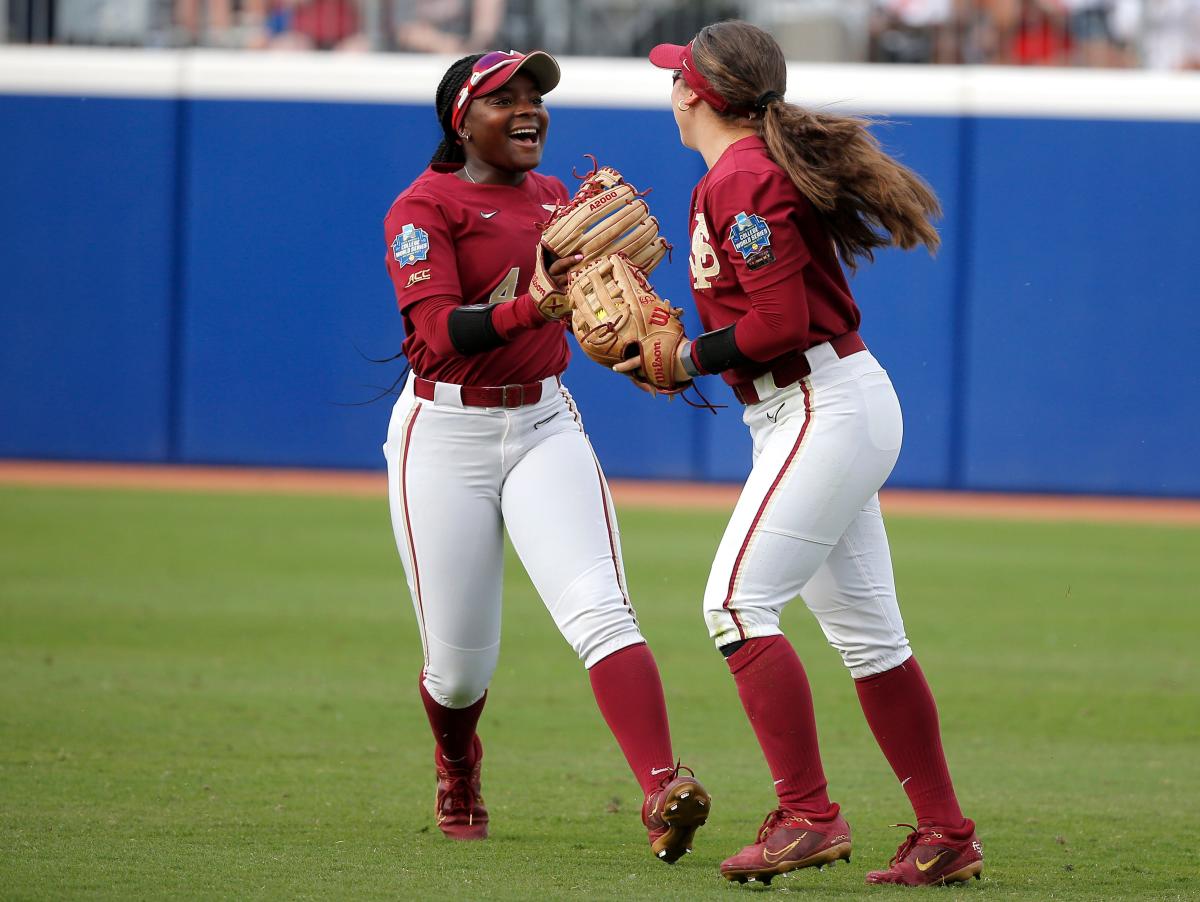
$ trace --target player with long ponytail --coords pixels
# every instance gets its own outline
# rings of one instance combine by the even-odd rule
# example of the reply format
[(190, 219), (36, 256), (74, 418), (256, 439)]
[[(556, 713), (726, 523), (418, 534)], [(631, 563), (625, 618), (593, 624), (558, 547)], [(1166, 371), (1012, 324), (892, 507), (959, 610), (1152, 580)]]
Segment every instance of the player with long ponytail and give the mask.
[(733, 125), (747, 125), (761, 137), (771, 158), (819, 212), (844, 262), (853, 267), (860, 258), (872, 259), (875, 248), (894, 246), (909, 250), (923, 244), (934, 253), (941, 241), (931, 220), (942, 212), (935, 194), (919, 175), (884, 152), (863, 118), (811, 110), (785, 101), (787, 68), (781, 53), (763, 53), (761, 33), (733, 22), (703, 29), (692, 46), (697, 66), (720, 96), (731, 104), (719, 117)]
[(707, 26), (687, 45), (659, 45), (649, 54), (652, 64), (675, 72), (670, 98), (683, 145), (700, 152), (709, 168), (692, 195), (690, 271), (693, 297), (706, 332), (678, 349), (676, 379), (718, 372), (741, 403), (753, 437), (754, 465), (715, 556), (704, 597), (705, 624), (729, 668), (772, 775), (778, 802), (751, 843), (720, 866), (727, 880), (768, 882), (779, 873), (851, 858), (851, 829), (827, 791), (809, 685), (803, 665), (780, 628), (780, 612), (800, 594), (851, 674), (867, 721), (914, 809), (916, 823), (887, 867), (867, 874), (867, 882), (918, 885), (964, 881), (982, 872), (982, 850), (973, 823), (961, 812), (943, 752), (935, 700), (909, 645), (898, 606), (888, 543), (877, 494), (897, 460), (902, 438), (901, 412), (891, 381), (859, 335), (860, 313), (843, 271), (885, 246), (937, 248), (937, 198), (921, 178), (885, 153), (862, 119), (812, 111), (785, 101), (787, 68), (780, 47), (768, 33), (745, 22), (729, 21)]

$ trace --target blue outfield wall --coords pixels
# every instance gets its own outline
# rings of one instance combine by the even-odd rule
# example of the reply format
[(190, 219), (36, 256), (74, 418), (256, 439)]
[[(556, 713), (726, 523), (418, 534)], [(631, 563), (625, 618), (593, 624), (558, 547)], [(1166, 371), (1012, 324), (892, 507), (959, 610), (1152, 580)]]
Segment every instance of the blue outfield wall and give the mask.
[(172, 371), (172, 295), (178, 236), (175, 204), (177, 103), (99, 98), (17, 97), (0, 95), (0, 336), (0, 455), (154, 461), (168, 456)]
[[(439, 136), (426, 104), (174, 98), (117, 99), (0, 95), (0, 336), (0, 456), (378, 468), (390, 403), (361, 404), (398, 376), (401, 365), (367, 362), (396, 353), (403, 335), (384, 267), (382, 217), (391, 200), (423, 167)], [(929, 115), (899, 116), (875, 129), (883, 143), (930, 180), (945, 205), (940, 254), (886, 252), (853, 276), (867, 342), (893, 376), (905, 411), (905, 444), (892, 486), (1200, 495), (1200, 390), (1192, 358), (1199, 333), (1200, 123)], [(567, 374), (602, 462), (611, 476), (737, 480), (749, 470), (749, 443), (737, 406), (716, 379), (703, 386), (710, 399), (731, 405), (716, 416), (643, 395), (577, 354)], [(686, 273), (688, 198), (704, 163), (679, 145), (672, 117), (663, 109), (591, 109), (555, 108), (543, 170), (572, 183), (570, 170), (587, 150), (654, 191), (649, 200), (677, 251), (654, 275), (660, 291), (688, 309), (689, 332), (697, 330)]]
[(973, 230), (964, 309), (968, 318), (964, 377), (968, 402), (963, 420), (963, 484), (979, 488), (1200, 495), (1200, 378), (1197, 374), (1197, 343), (1200, 338), (1200, 123), (990, 120), (977, 122), (971, 160)]

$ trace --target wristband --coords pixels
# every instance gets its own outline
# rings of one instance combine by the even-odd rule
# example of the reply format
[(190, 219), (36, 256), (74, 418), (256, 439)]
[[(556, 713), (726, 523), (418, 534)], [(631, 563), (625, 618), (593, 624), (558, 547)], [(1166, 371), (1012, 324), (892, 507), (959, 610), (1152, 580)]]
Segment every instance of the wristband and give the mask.
[(693, 351), (696, 344), (690, 340), (685, 340), (678, 351), (680, 361), (687, 375), (694, 379), (702, 374), (693, 357)]
[(492, 322), (494, 305), (489, 304), (461, 305), (450, 312), (447, 322), (448, 335), (453, 347), (463, 356), (470, 356), (495, 349), (505, 343), (504, 339), (498, 334)]

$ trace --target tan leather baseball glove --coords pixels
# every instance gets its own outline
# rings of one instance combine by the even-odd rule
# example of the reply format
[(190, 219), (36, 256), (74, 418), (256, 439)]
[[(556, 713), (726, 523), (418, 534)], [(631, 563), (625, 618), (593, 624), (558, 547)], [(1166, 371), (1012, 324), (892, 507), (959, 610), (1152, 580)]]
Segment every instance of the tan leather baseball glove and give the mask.
[(594, 156), (588, 155), (593, 163), (593, 171), (585, 176), (572, 199), (553, 213), (543, 229), (542, 242), (554, 257), (561, 258), (582, 253), (581, 266), (613, 253), (622, 252), (643, 272), (649, 273), (669, 251), (670, 245), (660, 234), (658, 221), (650, 212), (641, 192), (624, 180), (620, 173), (611, 167), (599, 167)]
[(640, 370), (632, 376), (657, 392), (672, 394), (682, 391), (690, 382), (676, 383), (674, 360), (678, 347), (686, 338), (681, 318), (682, 310), (674, 307), (654, 291), (642, 271), (623, 253), (612, 253), (569, 273), (567, 294), (572, 308), (572, 328), (581, 348), (589, 358), (609, 368), (633, 357), (641, 357)]

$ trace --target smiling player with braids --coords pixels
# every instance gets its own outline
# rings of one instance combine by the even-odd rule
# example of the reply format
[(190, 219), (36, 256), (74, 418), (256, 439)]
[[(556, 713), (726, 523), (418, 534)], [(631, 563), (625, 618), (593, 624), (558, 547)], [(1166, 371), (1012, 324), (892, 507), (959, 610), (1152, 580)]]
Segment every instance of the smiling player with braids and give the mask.
[(386, 446), (393, 526), (418, 621), (425, 658), (418, 687), (435, 738), (437, 825), (451, 839), (484, 839), (490, 819), (481, 794), (482, 744), (476, 730), (499, 653), (504, 528), (550, 614), (587, 669), (598, 706), (644, 792), (643, 818), (655, 856), (672, 863), (690, 849), (694, 832), (708, 817), (709, 796), (693, 777), (680, 774), (673, 755), (660, 676), (628, 598), (613, 504), (574, 403), (560, 379), (569, 357), (562, 317), (571, 312), (561, 292), (564, 272), (581, 256), (552, 261), (545, 282), (531, 287), (543, 222), (568, 197), (562, 182), (535, 173), (544, 149), (549, 119), (541, 98), (559, 82), (558, 64), (546, 53), (495, 52), (463, 58), (449, 68), (437, 90), (436, 109), (444, 137), (429, 167), (394, 201), (386, 217), (387, 265), (405, 327), (404, 351), (414, 371), (393, 410)]
[(860, 119), (813, 112), (785, 102), (787, 65), (772, 36), (742, 21), (707, 25), (687, 46), (659, 45), (649, 54), (652, 64), (675, 72), (671, 100), (682, 143), (701, 153), (709, 170), (693, 191), (690, 215), (692, 293), (707, 333), (681, 345), (673, 362), (680, 381), (702, 373), (720, 373), (745, 407), (743, 419), (752, 433), (754, 465), (716, 554), (703, 601), (708, 628), (728, 665), (771, 771), (778, 800), (753, 842), (720, 866), (728, 880), (769, 882), (776, 874), (851, 857), (851, 829), (828, 795), (805, 668), (779, 627), (782, 608), (800, 594), (850, 671), (869, 725), (915, 810), (916, 824), (886, 869), (870, 872), (866, 882), (917, 885), (964, 881), (983, 870), (982, 850), (972, 821), (962, 816), (944, 757), (934, 697), (909, 646), (898, 607), (890, 554), (877, 494), (898, 457), (902, 433), (901, 412), (891, 381), (858, 335), (860, 314), (841, 268), (888, 246), (937, 248), (938, 235), (928, 220), (939, 211), (935, 196), (919, 177), (883, 153)]

